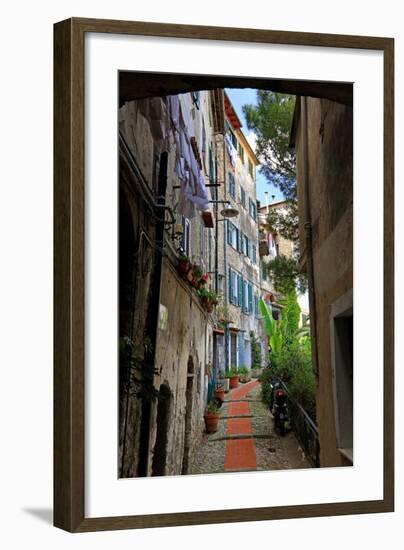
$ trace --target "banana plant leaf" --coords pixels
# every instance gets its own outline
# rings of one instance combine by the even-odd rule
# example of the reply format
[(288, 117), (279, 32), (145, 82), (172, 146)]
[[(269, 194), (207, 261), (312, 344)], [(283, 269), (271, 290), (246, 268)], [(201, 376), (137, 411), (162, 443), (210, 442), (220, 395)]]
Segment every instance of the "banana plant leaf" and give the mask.
[(269, 310), (264, 300), (260, 299), (259, 302), (259, 306), (260, 312), (263, 318), (264, 328), (269, 338), (271, 338), (271, 337), (276, 330), (276, 323), (272, 315), (272, 311)]
[(283, 345), (283, 338), (282, 333), (278, 330), (276, 330), (270, 338), (270, 345), (273, 353), (280, 353), (282, 349)]

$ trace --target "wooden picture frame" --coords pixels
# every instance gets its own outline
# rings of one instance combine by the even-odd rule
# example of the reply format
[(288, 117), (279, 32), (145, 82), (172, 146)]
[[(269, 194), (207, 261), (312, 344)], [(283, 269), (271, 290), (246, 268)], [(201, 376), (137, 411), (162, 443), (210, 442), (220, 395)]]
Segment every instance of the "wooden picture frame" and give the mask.
[[(57, 527), (74, 532), (281, 519), (335, 515), (389, 512), (394, 510), (394, 249), (394, 43), (392, 38), (335, 35), (248, 29), (73, 18), (55, 24), (54, 33), (54, 319), (54, 523)], [(86, 518), (84, 505), (85, 483), (85, 435), (84, 412), (85, 406), (84, 286), (84, 181), (85, 177), (84, 156), (85, 135), (84, 121), (84, 39), (86, 33), (130, 34), (147, 36), (278, 44), (286, 45), (375, 50), (382, 52), (384, 57), (384, 337), (384, 450), (384, 495), (382, 500), (207, 511), (113, 517)]]

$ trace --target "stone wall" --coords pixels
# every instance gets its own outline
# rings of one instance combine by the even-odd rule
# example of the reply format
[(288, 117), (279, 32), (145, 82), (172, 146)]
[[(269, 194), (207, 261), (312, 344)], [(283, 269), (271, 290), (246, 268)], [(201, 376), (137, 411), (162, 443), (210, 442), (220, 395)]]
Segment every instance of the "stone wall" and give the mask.
[[(180, 279), (168, 260), (165, 260), (163, 266), (160, 303), (167, 309), (167, 324), (158, 330), (156, 359), (155, 366), (159, 374), (155, 376), (154, 386), (159, 389), (163, 385), (169, 388), (170, 400), (166, 449), (166, 475), (179, 475), (183, 473), (184, 452), (190, 460), (194, 450), (202, 435), (203, 429), (203, 414), (206, 401), (206, 376), (212, 362), (212, 325), (209, 315), (201, 307), (196, 291)], [(152, 409), (150, 440), (151, 453), (149, 474), (152, 475), (153, 455), (155, 451), (158, 428), (158, 409), (159, 403), (155, 402)], [(191, 438), (186, 442), (186, 434)]]
[[(317, 399), (317, 416), (320, 435), (321, 452), (320, 461), (322, 466), (337, 466), (346, 465), (347, 461), (337, 449), (337, 443), (331, 357), (330, 318), (331, 306), (339, 298), (348, 292), (353, 287), (353, 165), (353, 141), (352, 108), (328, 100), (307, 98), (308, 120), (308, 149), (310, 206), (312, 222), (314, 286), (315, 290), (318, 364), (319, 372)], [(302, 249), (305, 249), (305, 218), (303, 181), (304, 175), (303, 137), (299, 123), (296, 139), (297, 167), (297, 175), (299, 198), (300, 236)]]

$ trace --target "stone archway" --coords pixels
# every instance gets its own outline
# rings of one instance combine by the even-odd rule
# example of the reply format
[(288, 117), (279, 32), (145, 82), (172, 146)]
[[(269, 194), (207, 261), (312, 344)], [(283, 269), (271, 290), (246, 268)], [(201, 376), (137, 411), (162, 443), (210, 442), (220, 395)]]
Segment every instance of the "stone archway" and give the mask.
[(190, 356), (188, 362), (186, 392), (186, 402), (185, 425), (184, 446), (182, 468), (182, 475), (188, 474), (192, 437), (192, 422), (193, 402), (194, 380), (194, 364), (192, 356)]
[(172, 394), (168, 384), (165, 383), (160, 385), (159, 394), (160, 392), (157, 409), (157, 428), (156, 439), (153, 452), (152, 469), (152, 476), (164, 476), (166, 473), (168, 430), (170, 419)]

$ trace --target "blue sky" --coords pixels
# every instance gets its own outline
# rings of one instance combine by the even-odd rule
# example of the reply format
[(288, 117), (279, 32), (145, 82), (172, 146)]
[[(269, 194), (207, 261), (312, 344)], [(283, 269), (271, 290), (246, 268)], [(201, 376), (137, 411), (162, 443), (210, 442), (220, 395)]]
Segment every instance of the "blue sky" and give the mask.
[[(243, 125), (242, 130), (247, 137), (250, 132), (247, 127), (246, 121), (241, 107), (246, 104), (251, 104), (256, 105), (257, 103), (256, 96), (257, 94), (255, 89), (245, 88), (247, 89), (225, 89), (239, 118)], [(275, 200), (282, 200), (283, 196), (279, 190), (272, 185), (267, 183), (266, 179), (261, 175), (258, 168), (257, 175), (257, 198), (261, 203), (261, 205), (265, 205), (265, 192), (268, 191), (268, 201), (272, 202), (272, 195), (275, 195)]]

